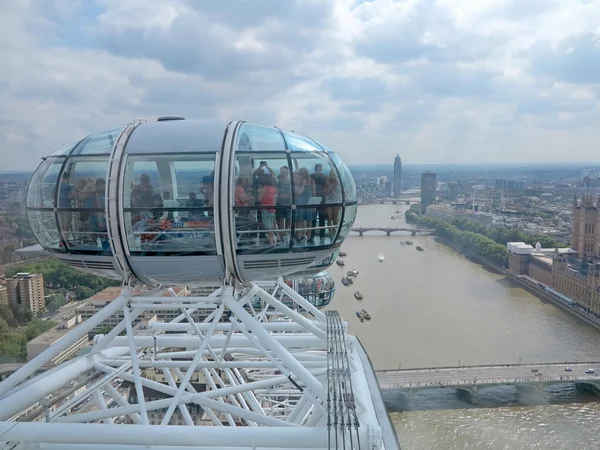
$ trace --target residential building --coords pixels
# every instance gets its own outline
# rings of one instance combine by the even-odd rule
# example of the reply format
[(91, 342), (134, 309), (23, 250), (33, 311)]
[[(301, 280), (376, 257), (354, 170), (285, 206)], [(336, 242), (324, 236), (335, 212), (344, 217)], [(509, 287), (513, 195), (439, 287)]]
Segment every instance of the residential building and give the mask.
[(396, 155), (394, 162), (394, 178), (393, 182), (394, 196), (399, 197), (401, 196), (402, 186), (402, 180), (401, 176), (402, 168), (402, 163), (401, 159), (399, 155)]
[(45, 295), (43, 274), (18, 273), (11, 278), (7, 279), (8, 301), (10, 306), (20, 305), (32, 311), (34, 315), (45, 310)]
[(8, 295), (8, 291), (6, 286), (1, 286), (0, 284), (0, 305), (9, 305)]

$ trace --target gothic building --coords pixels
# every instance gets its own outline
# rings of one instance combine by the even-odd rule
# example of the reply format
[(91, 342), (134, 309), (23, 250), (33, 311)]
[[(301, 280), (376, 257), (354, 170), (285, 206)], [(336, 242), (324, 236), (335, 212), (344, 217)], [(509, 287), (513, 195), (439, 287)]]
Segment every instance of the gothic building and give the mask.
[(580, 257), (600, 256), (600, 198), (596, 203), (591, 195), (584, 195), (580, 202), (575, 195), (573, 203), (571, 248), (577, 251)]
[(539, 244), (534, 248), (521, 242), (507, 244), (509, 255), (509, 271), (516, 275), (527, 276), (531, 279), (559, 292), (573, 300), (583, 307), (595, 313), (600, 315), (600, 262), (590, 262), (586, 259), (575, 258), (573, 253), (568, 249), (541, 249)]

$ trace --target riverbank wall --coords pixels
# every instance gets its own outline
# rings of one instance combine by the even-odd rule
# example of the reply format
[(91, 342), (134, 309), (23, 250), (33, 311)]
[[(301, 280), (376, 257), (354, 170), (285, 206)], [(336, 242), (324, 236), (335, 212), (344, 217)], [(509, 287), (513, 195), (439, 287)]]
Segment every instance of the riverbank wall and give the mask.
[(574, 308), (545, 290), (541, 287), (532, 285), (532, 284), (520, 278), (516, 275), (507, 271), (506, 273), (509, 278), (524, 289), (541, 299), (549, 302), (570, 313), (599, 330), (600, 330), (600, 324), (589, 317), (585, 313)]
[(483, 266), (494, 273), (506, 275), (511, 280), (524, 289), (542, 300), (547, 301), (575, 316), (599, 330), (600, 330), (600, 324), (589, 317), (584, 313), (566, 303), (561, 299), (544, 290), (542, 287), (534, 285), (520, 278), (516, 275), (484, 258), (476, 255), (466, 249), (462, 246), (441, 237), (436, 237), (436, 241), (452, 248), (470, 259), (470, 260)]

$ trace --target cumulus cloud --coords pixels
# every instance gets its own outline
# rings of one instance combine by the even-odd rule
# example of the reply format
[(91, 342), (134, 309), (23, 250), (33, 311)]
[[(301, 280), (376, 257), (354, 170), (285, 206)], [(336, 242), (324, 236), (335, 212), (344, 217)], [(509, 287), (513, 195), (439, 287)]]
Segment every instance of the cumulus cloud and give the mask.
[(0, 141), (5, 169), (32, 169), (38, 160), (61, 144), (92, 132), (124, 124), (136, 118), (152, 118), (165, 114), (180, 114), (189, 118), (216, 117), (225, 120), (242, 119), (297, 129), (330, 145), (349, 163), (390, 162), (398, 152), (405, 162), (546, 161), (595, 160), (600, 116), (597, 97), (600, 80), (600, 2), (569, 0), (402, 0), (289, 0), (203, 2), (184, 0), (3, 0), (0, 4), (0, 57), (4, 64), (0, 76)]

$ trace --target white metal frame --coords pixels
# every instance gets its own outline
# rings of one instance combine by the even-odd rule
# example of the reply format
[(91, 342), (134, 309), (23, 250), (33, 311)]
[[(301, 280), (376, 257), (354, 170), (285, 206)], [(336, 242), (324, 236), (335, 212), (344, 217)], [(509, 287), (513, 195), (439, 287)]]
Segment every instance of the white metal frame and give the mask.
[[(346, 324), (340, 321), (333, 332), (327, 317), (280, 279), (276, 282), (240, 286), (225, 285), (206, 297), (133, 296), (132, 287), (126, 285), (118, 298), (0, 384), (0, 449), (72, 449), (91, 450), (112, 448), (127, 449), (197, 449), (382, 448), (381, 433), (365, 379), (364, 370), (346, 333)], [(107, 318), (122, 310), (125, 318), (107, 336), (97, 336), (90, 352), (30, 379), (31, 375)], [(334, 383), (351, 387), (352, 395), (337, 399), (341, 408), (355, 407), (357, 424), (333, 425), (331, 402)], [(11, 422), (7, 420), (38, 402), (51, 406), (39, 422)], [(135, 321), (160, 311), (173, 310), (181, 313), (168, 323), (156, 322), (143, 329)], [(203, 321), (195, 321), (191, 314), (198, 309), (210, 309)], [(86, 387), (61, 398), (64, 388), (77, 388), (84, 378)], [(348, 362), (344, 367), (334, 365), (338, 353)], [(160, 370), (165, 381), (152, 379), (152, 371)], [(257, 295), (261, 300), (261, 308), (255, 309), (251, 302)], [(283, 294), (294, 301), (291, 306), (280, 301)], [(190, 412), (191, 406), (203, 408), (201, 415)], [(205, 378), (205, 387), (192, 381), (198, 377)], [(338, 447), (333, 447), (332, 432), (338, 439)]]

